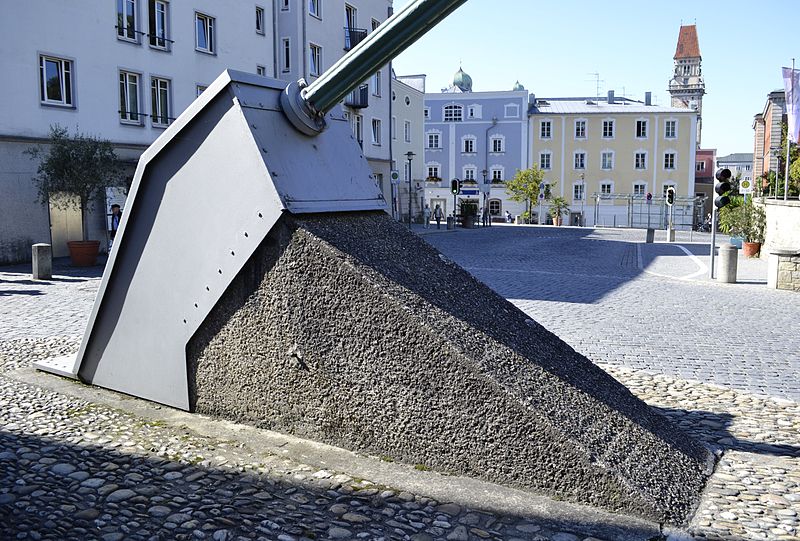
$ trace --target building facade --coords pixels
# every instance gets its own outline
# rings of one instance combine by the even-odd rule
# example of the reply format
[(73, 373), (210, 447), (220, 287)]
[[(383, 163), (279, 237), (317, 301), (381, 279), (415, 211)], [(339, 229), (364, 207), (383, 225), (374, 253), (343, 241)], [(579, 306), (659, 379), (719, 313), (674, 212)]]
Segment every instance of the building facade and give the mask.
[[(513, 178), (518, 170), (527, 169), (528, 157), (527, 103), (528, 93), (519, 83), (511, 91), (483, 92), (472, 92), (472, 79), (459, 68), (451, 86), (440, 93), (426, 93), (425, 98), (425, 201), (432, 209), (439, 205), (447, 216), (457, 213), (461, 201), (476, 202), (480, 209), (487, 205), (493, 220), (500, 220), (507, 210), (514, 215), (523, 213), (524, 204), (512, 201), (505, 187), (505, 181)], [(462, 193), (454, 200), (450, 190), (451, 179), (458, 179), (464, 182)]]
[[(752, 168), (754, 179), (760, 178), (771, 171), (779, 174), (779, 156), (786, 151), (781, 146), (782, 123), (785, 119), (786, 109), (785, 94), (784, 90), (776, 90), (769, 93), (762, 112), (756, 115), (753, 122), (754, 136), (754, 148)], [(768, 186), (765, 180), (763, 186)]]
[(680, 26), (679, 36), (674, 57), (674, 64), (673, 75), (669, 83), (669, 92), (671, 96), (671, 103), (673, 107), (690, 109), (696, 112), (698, 117), (697, 122), (696, 145), (699, 149), (701, 145), (702, 123), (702, 105), (705, 92), (705, 85), (702, 73), (702, 60), (697, 33), (697, 29), (695, 25)]
[(678, 223), (688, 227), (694, 223), (695, 165), (697, 114), (689, 109), (652, 105), (649, 92), (643, 103), (616, 97), (610, 90), (606, 99), (588, 98), (532, 98), (529, 113), (530, 122), (531, 164), (539, 166), (545, 173), (545, 181), (553, 186), (551, 192), (567, 199), (570, 209), (569, 223), (573, 225), (652, 227), (664, 226), (664, 195), (668, 187), (673, 187), (679, 199), (674, 211), (682, 218)]
[(717, 158), (717, 168), (727, 168), (731, 170), (733, 177), (739, 181), (748, 181), (752, 182), (754, 180), (753, 167), (752, 168), (754, 155), (751, 153), (736, 153)]
[(716, 149), (698, 149), (696, 152), (695, 175), (695, 196), (705, 199), (703, 200), (702, 216), (705, 216), (712, 211), (711, 207), (714, 197), (715, 173)]
[(397, 179), (392, 181), (391, 204), (391, 212), (394, 217), (404, 222), (408, 222), (409, 210), (413, 221), (419, 222), (424, 206), (425, 169), (424, 148), (424, 111), (425, 75), (393, 76), (392, 87), (392, 114), (391, 123), (392, 153)]

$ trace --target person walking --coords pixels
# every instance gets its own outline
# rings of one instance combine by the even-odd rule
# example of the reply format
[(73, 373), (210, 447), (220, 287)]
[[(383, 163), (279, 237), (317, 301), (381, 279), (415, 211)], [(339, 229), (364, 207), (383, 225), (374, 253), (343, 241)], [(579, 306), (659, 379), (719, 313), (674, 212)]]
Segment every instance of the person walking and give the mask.
[(431, 211), (431, 210), (428, 204), (425, 204), (425, 206), (423, 210), (423, 227), (424, 229), (428, 229), (430, 225)]
[(435, 207), (433, 212), (434, 218), (437, 224), (437, 229), (440, 229), (441, 221), (441, 220), (443, 216), (443, 212), (439, 204), (438, 203)]

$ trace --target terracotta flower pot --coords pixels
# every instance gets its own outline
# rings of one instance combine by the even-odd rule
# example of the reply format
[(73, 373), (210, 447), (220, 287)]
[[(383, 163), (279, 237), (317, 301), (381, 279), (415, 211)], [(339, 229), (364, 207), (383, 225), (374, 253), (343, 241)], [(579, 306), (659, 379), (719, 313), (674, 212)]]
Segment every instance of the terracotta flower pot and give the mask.
[(753, 242), (743, 242), (742, 247), (742, 252), (745, 257), (754, 257), (758, 255), (760, 251), (761, 243)]
[(72, 265), (82, 267), (95, 265), (99, 251), (99, 241), (89, 240), (91, 241), (71, 241), (67, 242), (70, 254)]

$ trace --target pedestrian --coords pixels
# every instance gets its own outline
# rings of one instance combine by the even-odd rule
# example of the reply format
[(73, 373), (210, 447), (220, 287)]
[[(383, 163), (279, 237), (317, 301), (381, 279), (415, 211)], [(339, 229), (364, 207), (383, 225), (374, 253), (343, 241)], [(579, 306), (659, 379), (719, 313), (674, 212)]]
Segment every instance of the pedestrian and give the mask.
[(506, 211), (505, 214), (505, 219), (506, 223), (512, 223), (512, 216), (509, 211)]
[(122, 215), (121, 208), (119, 204), (112, 204), (110, 208), (111, 215), (110, 213), (109, 246), (109, 251), (110, 251), (118, 229), (119, 227)]
[(434, 218), (437, 224), (437, 229), (440, 229), (441, 221), (441, 220), (443, 216), (443, 212), (439, 204), (436, 204), (433, 213)]
[(483, 227), (487, 227), (490, 223), (489, 210), (488, 206), (484, 206), (482, 210), (482, 225)]
[(423, 225), (424, 229), (428, 229), (430, 225), (431, 211), (431, 210), (428, 204), (425, 204), (425, 206), (423, 212)]

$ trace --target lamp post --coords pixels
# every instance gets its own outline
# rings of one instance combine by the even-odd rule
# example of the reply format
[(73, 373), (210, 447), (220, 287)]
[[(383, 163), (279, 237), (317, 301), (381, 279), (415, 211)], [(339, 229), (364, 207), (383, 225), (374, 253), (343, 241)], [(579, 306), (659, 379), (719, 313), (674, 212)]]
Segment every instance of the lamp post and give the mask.
[(487, 177), (488, 173), (487, 169), (482, 169), (483, 183), (483, 212), (487, 218), (483, 225), (486, 226), (491, 224), (491, 217), (489, 211), (487, 207), (488, 201), (488, 196), (489, 190), (487, 184)]
[(580, 226), (583, 227), (584, 225), (584, 212), (585, 190), (585, 174), (581, 172), (580, 176), (581, 184), (581, 207), (580, 222)]
[(412, 211), (412, 176), (413, 178), (412, 169), (412, 161), (415, 154), (411, 151), (406, 152), (406, 157), (408, 161), (408, 192), (409, 190), (408, 198), (409, 196), (408, 205), (408, 220), (409, 230), (412, 226), (412, 219), (411, 215)]

